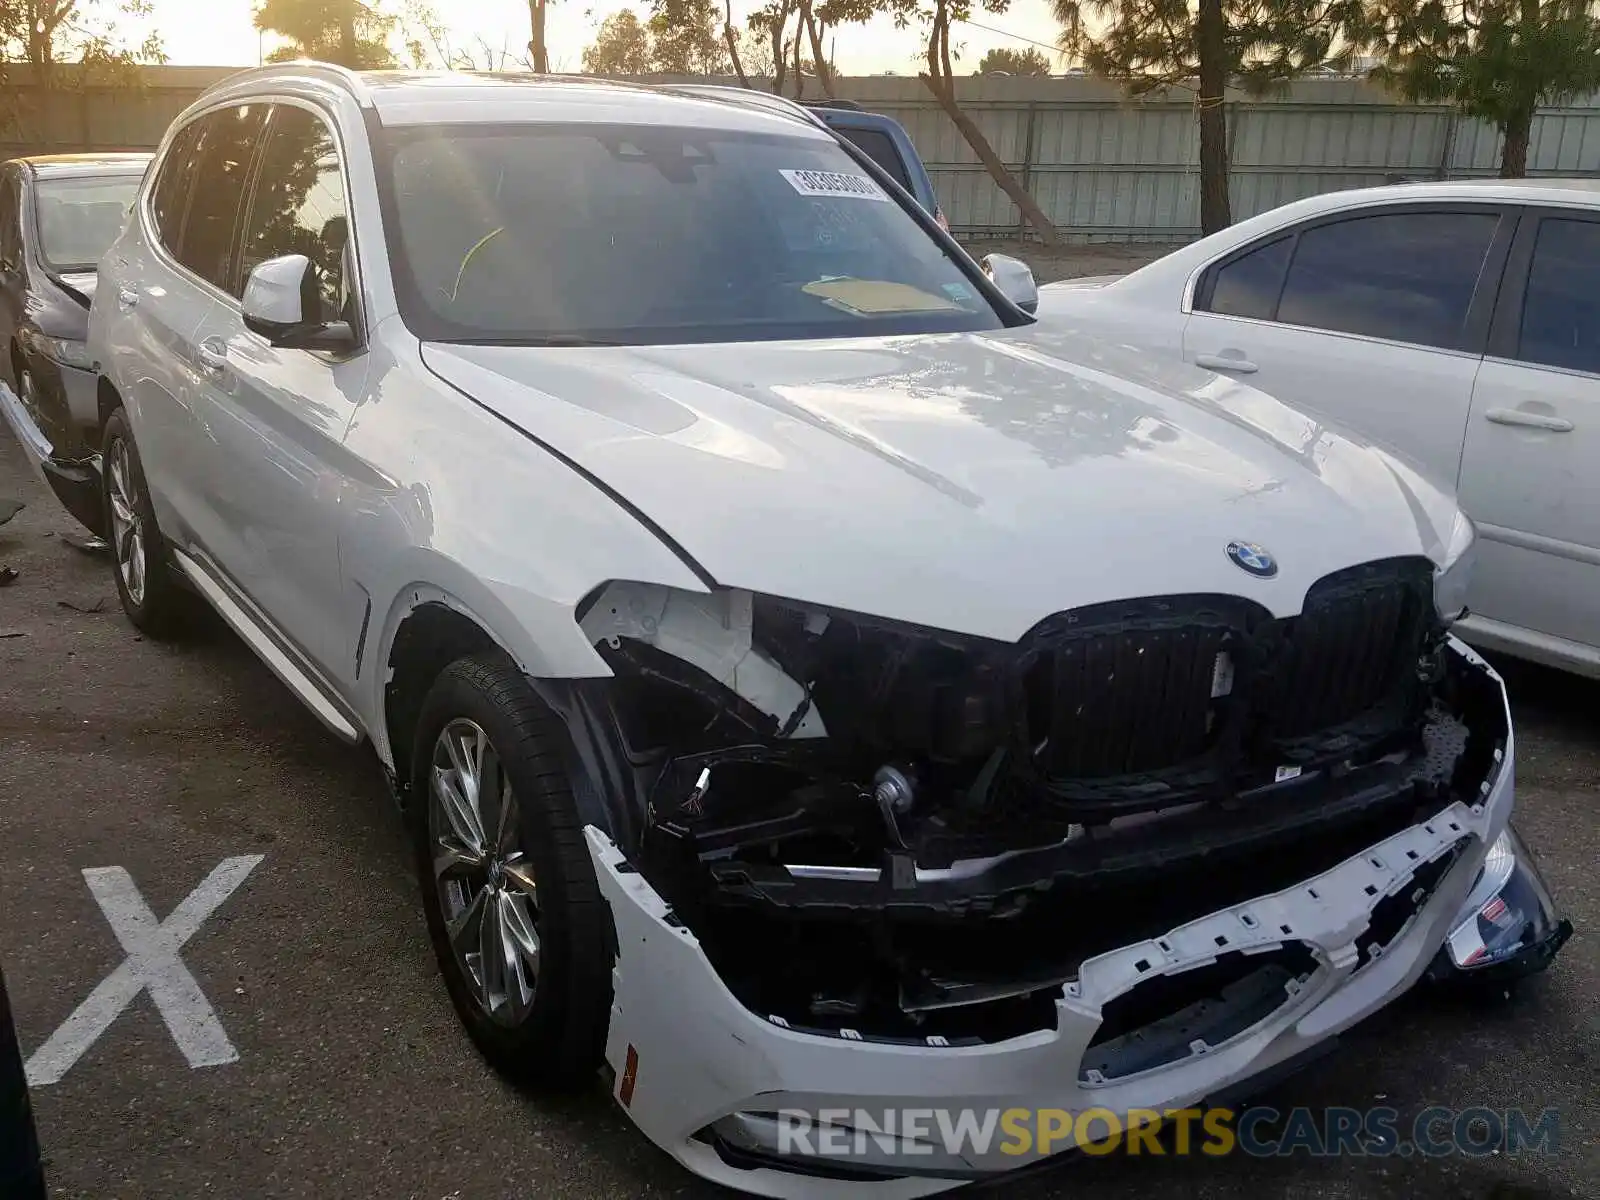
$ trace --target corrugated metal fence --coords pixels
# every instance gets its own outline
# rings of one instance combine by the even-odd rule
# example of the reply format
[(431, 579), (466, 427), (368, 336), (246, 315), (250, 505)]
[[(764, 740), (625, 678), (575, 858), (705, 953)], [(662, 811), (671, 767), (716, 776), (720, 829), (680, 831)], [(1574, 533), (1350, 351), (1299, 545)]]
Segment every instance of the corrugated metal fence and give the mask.
[[(1098, 80), (1071, 78), (999, 78), (961, 80), (961, 101), (1006, 162), (1017, 172), (1064, 235), (1081, 240), (1188, 239), (1198, 234), (1198, 130), (1192, 96), (1176, 90), (1136, 102)], [(1283, 95), (1262, 100), (1230, 94), (1228, 105), (1233, 216), (1238, 220), (1315, 193), (1384, 183), (1394, 176), (1434, 178), (1497, 174), (1501, 142), (1494, 129), (1443, 108), (1401, 105), (1375, 88), (1355, 80), (1307, 80)], [(969, 235), (1014, 235), (1020, 230), (1018, 210), (991, 180), (958, 132), (917, 79), (872, 77), (841, 80), (841, 94), (896, 117), (907, 127), (929, 167), (952, 226)], [(1543, 111), (1535, 121), (1528, 170), (1535, 175), (1600, 175), (1600, 95), (1571, 106)]]
[[(1133, 102), (1112, 85), (1081, 77), (985, 77), (958, 80), (961, 102), (1067, 238), (1079, 240), (1186, 240), (1198, 234), (1198, 135), (1192, 96), (1177, 89)], [(1444, 108), (1400, 105), (1372, 86), (1353, 80), (1306, 80), (1273, 99), (1228, 96), (1234, 218), (1238, 219), (1314, 193), (1381, 183), (1392, 177), (1455, 177), (1496, 173), (1500, 142), (1495, 130)], [(44, 92), (25, 85), (5, 88), (14, 118), (0, 139), (0, 156), (70, 150), (155, 147), (169, 120), (207, 86), (231, 73), (230, 68), (160, 67), (145, 70), (141, 89), (86, 88)], [(878, 76), (839, 79), (840, 94), (895, 117), (907, 127), (929, 167), (952, 225), (966, 235), (1011, 236), (1021, 231), (1018, 213), (917, 78)], [(1600, 175), (1600, 95), (1565, 107), (1542, 111), (1534, 125), (1529, 173), (1541, 175)]]

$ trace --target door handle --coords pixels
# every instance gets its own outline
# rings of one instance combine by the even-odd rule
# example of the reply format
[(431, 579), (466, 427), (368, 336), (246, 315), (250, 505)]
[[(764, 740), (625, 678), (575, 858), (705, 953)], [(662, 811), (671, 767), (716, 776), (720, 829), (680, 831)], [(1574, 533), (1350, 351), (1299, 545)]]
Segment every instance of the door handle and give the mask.
[(1258, 365), (1244, 358), (1225, 355), (1197, 354), (1194, 361), (1196, 365), (1206, 369), (1241, 374), (1251, 374), (1258, 371)]
[(226, 368), (228, 359), (225, 345), (219, 341), (210, 339), (199, 344), (197, 351), (197, 356), (201, 365), (211, 373), (220, 373)]
[(118, 290), (118, 303), (122, 311), (126, 311), (136, 306), (140, 298), (139, 292), (134, 288), (123, 287)]
[(1571, 432), (1574, 428), (1573, 422), (1567, 419), (1552, 415), (1519, 409), (1498, 408), (1489, 410), (1486, 414), (1486, 419), (1494, 423), (1503, 425), (1529, 427), (1557, 433)]

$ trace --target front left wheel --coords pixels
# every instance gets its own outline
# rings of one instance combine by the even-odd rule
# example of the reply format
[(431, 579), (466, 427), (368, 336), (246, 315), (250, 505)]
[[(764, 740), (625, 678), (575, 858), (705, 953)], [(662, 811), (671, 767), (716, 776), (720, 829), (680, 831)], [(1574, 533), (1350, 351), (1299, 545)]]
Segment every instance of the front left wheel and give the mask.
[(410, 816), (418, 873), (431, 940), (453, 1004), (476, 1045), (496, 1069), (521, 1080), (553, 1088), (578, 1088), (592, 1079), (603, 1058), (610, 1011), (614, 937), (605, 901), (600, 894), (561, 754), (565, 730), (507, 657), (493, 652), (457, 660), (441, 674), (425, 700), (414, 743)]

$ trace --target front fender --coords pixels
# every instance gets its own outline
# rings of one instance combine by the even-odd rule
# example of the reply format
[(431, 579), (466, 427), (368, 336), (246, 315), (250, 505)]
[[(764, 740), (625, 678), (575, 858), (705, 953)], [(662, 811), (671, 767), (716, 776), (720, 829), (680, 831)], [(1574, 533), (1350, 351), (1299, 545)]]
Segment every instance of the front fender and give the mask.
[(527, 675), (539, 679), (606, 677), (611, 673), (578, 627), (576, 606), (599, 585), (614, 579), (639, 580), (692, 591), (706, 590), (702, 579), (631, 512), (538, 444), (423, 370), (413, 342), (396, 321), (387, 322), (374, 339), (373, 399), (357, 409), (345, 445), (374, 470), (364, 478), (347, 477), (339, 551), (346, 579), (365, 596), (367, 629), (360, 656), (357, 705), (383, 762), (393, 765), (383, 718), (387, 664), (397, 633), (409, 614), (422, 604), (441, 604), (467, 617), (505, 650)]

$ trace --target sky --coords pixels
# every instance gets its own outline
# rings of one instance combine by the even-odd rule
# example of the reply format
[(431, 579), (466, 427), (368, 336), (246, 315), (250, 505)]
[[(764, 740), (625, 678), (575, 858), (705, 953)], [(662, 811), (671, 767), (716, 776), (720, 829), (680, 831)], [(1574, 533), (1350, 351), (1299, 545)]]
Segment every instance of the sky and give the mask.
[[(150, 25), (161, 34), (171, 63), (182, 65), (255, 65), (263, 47), (252, 22), (254, 0), (154, 0)], [(915, 73), (920, 39), (915, 31), (897, 31), (887, 19), (849, 28), (838, 33), (832, 57), (844, 74)], [(459, 44), (475, 47), (480, 36), (496, 51), (503, 47), (515, 53), (527, 44), (528, 22), (526, 0), (435, 0), (435, 7)], [(1027, 48), (1027, 39), (1053, 45), (1058, 32), (1046, 0), (1014, 0), (1004, 16), (976, 13), (973, 20), (998, 32), (968, 26), (951, 40), (965, 45), (956, 71), (973, 70), (980, 56), (991, 47)], [(549, 0), (547, 35), (553, 71), (580, 71), (582, 53), (607, 15), (626, 6), (643, 13), (647, 6), (614, 0)], [(736, 21), (757, 4), (735, 0), (733, 7)]]

